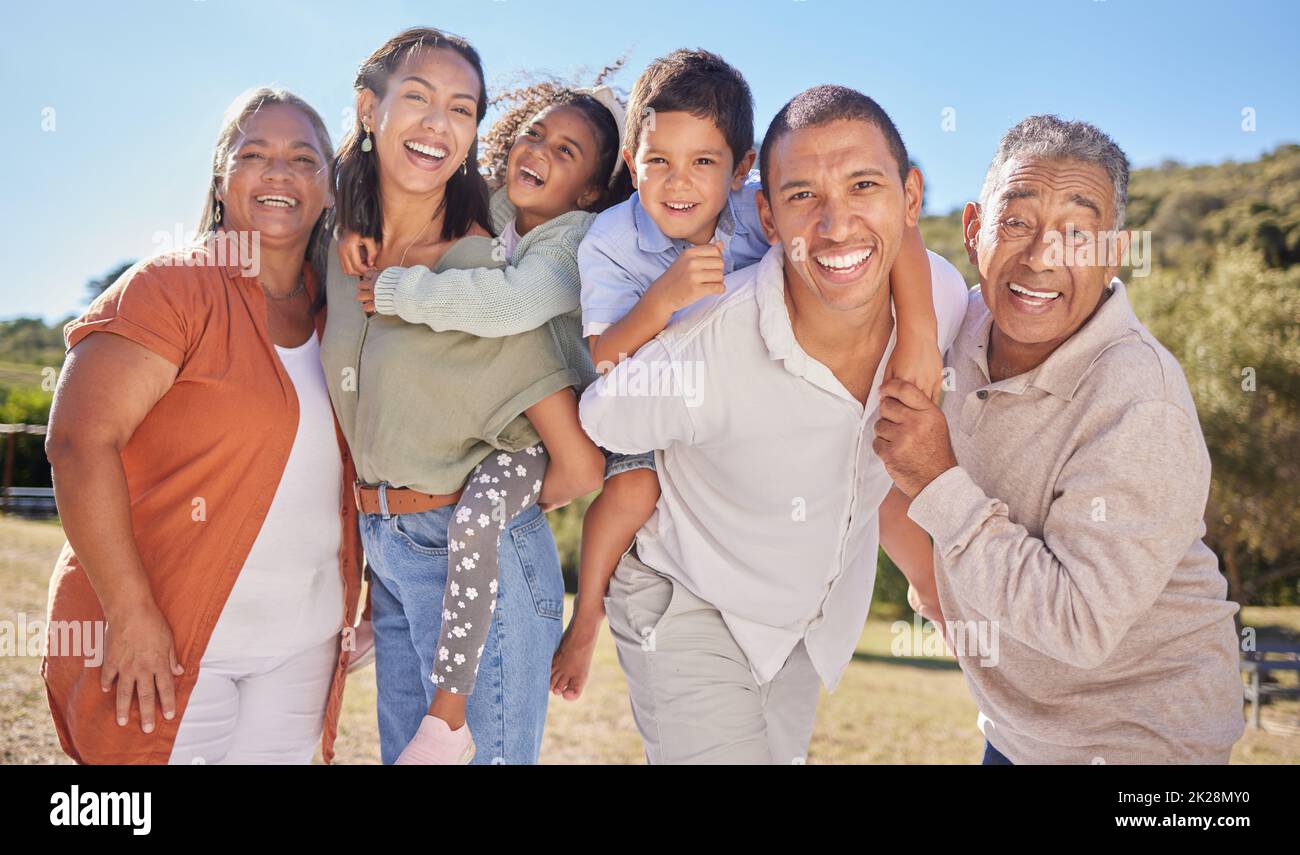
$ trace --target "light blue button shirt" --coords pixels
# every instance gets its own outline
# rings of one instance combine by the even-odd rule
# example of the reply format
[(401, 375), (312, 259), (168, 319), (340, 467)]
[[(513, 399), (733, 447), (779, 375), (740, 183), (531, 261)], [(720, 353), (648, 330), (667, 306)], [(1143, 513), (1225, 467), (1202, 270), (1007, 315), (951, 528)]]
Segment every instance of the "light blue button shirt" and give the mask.
[[(601, 213), (595, 220), (579, 247), (578, 262), (581, 281), (582, 328), (584, 336), (598, 335), (625, 316), (650, 287), (691, 243), (687, 240), (670, 238), (660, 229), (640, 202), (639, 193), (633, 193), (629, 199)], [(730, 192), (727, 205), (720, 214), (714, 238), (723, 244), (724, 272), (728, 274), (756, 263), (765, 255), (770, 246), (759, 223), (755, 199), (760, 183), (758, 170), (753, 170), (740, 190)]]

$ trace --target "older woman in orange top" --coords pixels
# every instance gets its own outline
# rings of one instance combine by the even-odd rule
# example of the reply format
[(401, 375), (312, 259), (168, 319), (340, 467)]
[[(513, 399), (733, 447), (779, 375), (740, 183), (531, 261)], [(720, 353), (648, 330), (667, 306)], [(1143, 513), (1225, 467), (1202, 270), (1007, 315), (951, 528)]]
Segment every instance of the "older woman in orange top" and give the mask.
[[(307, 763), (319, 739), (327, 763), (332, 753), (360, 583), (360, 547), (351, 491), (352, 466), (334, 421), (317, 344), (323, 325), (323, 267), (329, 236), (333, 155), (327, 131), (316, 112), (300, 99), (278, 89), (247, 92), (231, 106), (216, 146), (211, 184), (198, 244), (139, 263), (64, 330), (70, 352), (55, 397), (46, 444), (67, 541), (50, 581), (48, 651), (41, 668), (63, 749), (84, 763)], [(67, 643), (74, 636), (92, 642), (106, 622), (103, 649)]]

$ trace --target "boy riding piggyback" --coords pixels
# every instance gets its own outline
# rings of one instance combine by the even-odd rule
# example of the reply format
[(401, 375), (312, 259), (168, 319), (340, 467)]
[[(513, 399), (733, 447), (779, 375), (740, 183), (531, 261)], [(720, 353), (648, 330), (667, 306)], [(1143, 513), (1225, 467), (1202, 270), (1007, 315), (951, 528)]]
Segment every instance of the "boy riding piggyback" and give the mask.
[[(679, 312), (704, 298), (724, 293), (724, 275), (758, 262), (771, 248), (756, 212), (757, 173), (750, 174), (755, 160), (752, 93), (741, 74), (718, 56), (704, 50), (679, 50), (652, 62), (635, 83), (629, 98), (623, 155), (637, 192), (599, 215), (578, 248), (583, 330), (598, 370), (603, 374), (657, 336)], [(573, 616), (554, 659), (551, 690), (572, 701), (583, 691), (604, 609), (603, 601), (612, 574), (641, 526), (652, 516), (660, 494), (653, 450), (635, 455), (609, 453), (604, 489), (587, 511), (583, 526), (578, 594)], [(930, 288), (929, 262), (918, 230), (911, 229), (889, 277), (899, 323), (898, 341), (886, 375), (907, 378), (937, 398), (942, 365)]]

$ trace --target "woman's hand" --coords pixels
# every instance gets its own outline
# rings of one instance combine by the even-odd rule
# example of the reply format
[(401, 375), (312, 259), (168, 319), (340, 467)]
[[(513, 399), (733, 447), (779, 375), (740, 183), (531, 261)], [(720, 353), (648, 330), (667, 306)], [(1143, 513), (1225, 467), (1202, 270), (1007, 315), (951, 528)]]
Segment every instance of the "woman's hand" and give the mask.
[(360, 277), (370, 268), (376, 266), (379, 257), (380, 245), (375, 239), (361, 236), (349, 231), (344, 231), (338, 241), (338, 250), (342, 271), (348, 275)]
[(108, 693), (116, 680), (116, 720), (120, 727), (128, 722), (132, 696), (137, 697), (143, 733), (152, 733), (155, 728), (156, 702), (160, 703), (164, 718), (171, 720), (175, 715), (175, 698), (174, 677), (180, 676), (184, 670), (177, 660), (172, 634), (164, 616), (154, 603), (150, 602), (116, 620), (110, 621), (106, 630), (105, 655), (101, 670), (101, 690)]

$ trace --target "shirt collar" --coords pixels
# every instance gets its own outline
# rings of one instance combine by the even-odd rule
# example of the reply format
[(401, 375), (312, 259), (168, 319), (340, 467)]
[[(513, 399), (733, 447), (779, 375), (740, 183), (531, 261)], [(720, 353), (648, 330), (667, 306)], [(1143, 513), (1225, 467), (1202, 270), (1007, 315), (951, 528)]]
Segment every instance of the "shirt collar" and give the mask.
[[(638, 246), (641, 251), (655, 254), (665, 252), (674, 247), (676, 243), (686, 243), (682, 241), (676, 242), (664, 233), (645, 209), (640, 200), (638, 191), (633, 196), (634, 221), (638, 237)], [(729, 192), (726, 205), (720, 214), (715, 233), (728, 237), (747, 234), (749, 230), (743, 219), (737, 215), (734, 207), (736, 193)]]
[[(1062, 399), (1071, 400), (1086, 372), (1103, 352), (1130, 331), (1139, 329), (1140, 325), (1127, 298), (1126, 289), (1121, 280), (1114, 278), (1106, 290), (1110, 293), (1093, 316), (1033, 370), (1003, 381), (999, 385), (1007, 391), (1018, 393), (1031, 385)], [(969, 334), (973, 340), (969, 354), (987, 381), (991, 379), (986, 361), (993, 318), (986, 305), (982, 319)]]
[[(755, 296), (758, 308), (759, 332), (772, 360), (781, 360), (787, 371), (860, 407), (864, 407), (844, 387), (827, 366), (807, 354), (794, 335), (785, 297), (784, 258), (783, 244), (776, 242), (756, 265)], [(872, 413), (878, 399), (879, 387), (884, 368), (893, 350), (897, 330), (895, 328), (883, 354), (864, 411)]]
[(780, 243), (773, 245), (758, 263), (755, 284), (755, 296), (758, 307), (760, 334), (772, 359), (788, 361), (786, 366), (799, 375), (802, 361), (808, 359), (795, 340), (786, 302), (783, 269), (784, 258), (783, 247)]

